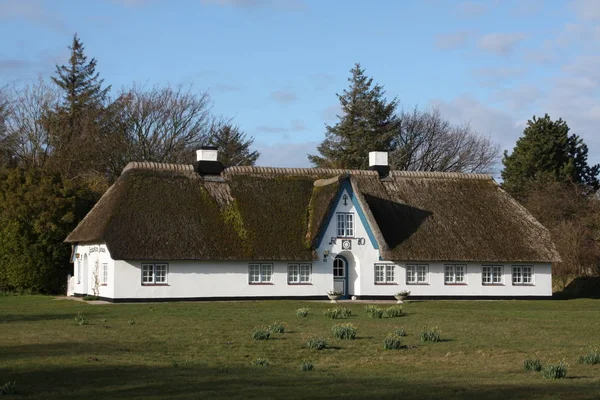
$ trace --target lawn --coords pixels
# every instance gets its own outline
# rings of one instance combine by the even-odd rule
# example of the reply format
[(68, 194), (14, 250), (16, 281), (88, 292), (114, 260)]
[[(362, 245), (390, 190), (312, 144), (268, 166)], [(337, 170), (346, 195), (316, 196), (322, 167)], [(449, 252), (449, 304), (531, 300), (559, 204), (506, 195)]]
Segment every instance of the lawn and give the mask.
[[(600, 345), (600, 300), (529, 301), (437, 301), (408, 303), (405, 308), (406, 315), (398, 318), (372, 319), (365, 316), (363, 303), (344, 303), (354, 314), (345, 320), (327, 320), (322, 313), (330, 304), (322, 302), (277, 301), (131, 304), (95, 305), (43, 296), (0, 296), (0, 383), (16, 381), (17, 398), (53, 399), (74, 398), (161, 398), (180, 399), (213, 398), (381, 398), (591, 399), (600, 397), (600, 365), (580, 365), (577, 357)], [(537, 355), (544, 362), (565, 359), (569, 364), (567, 379), (545, 380), (538, 372), (524, 372), (522, 363), (528, 355)], [(265, 341), (254, 341), (251, 336), (255, 326), (268, 325), (275, 321), (285, 322), (286, 332)], [(402, 340), (409, 348), (398, 350), (383, 350), (382, 341), (396, 327), (404, 327), (409, 335)], [(348, 322), (357, 327), (357, 340), (334, 340), (331, 331), (333, 324)], [(442, 343), (420, 343), (419, 334), (423, 326), (437, 326), (442, 332)], [(325, 337), (330, 347), (320, 351), (307, 349), (306, 341), (313, 336)], [(312, 360), (315, 367), (311, 372), (299, 371), (302, 360)], [(76, 325), (73, 319), (81, 311), (89, 321), (88, 325)], [(294, 312), (300, 307), (312, 309), (307, 318), (298, 318)], [(269, 359), (270, 366), (260, 367), (251, 364), (258, 357)]]

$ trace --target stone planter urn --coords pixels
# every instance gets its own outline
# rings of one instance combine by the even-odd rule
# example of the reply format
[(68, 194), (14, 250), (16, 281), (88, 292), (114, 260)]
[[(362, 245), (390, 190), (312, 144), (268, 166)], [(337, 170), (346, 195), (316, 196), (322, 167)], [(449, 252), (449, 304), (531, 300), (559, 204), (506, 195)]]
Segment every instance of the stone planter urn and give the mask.
[(411, 292), (406, 291), (404, 292), (400, 292), (395, 294), (394, 296), (397, 301), (398, 304), (402, 304), (407, 298), (410, 293)]
[(338, 301), (342, 296), (343, 295), (335, 292), (331, 292), (333, 293), (327, 293), (328, 298), (329, 298), (331, 303), (337, 303), (337, 299)]

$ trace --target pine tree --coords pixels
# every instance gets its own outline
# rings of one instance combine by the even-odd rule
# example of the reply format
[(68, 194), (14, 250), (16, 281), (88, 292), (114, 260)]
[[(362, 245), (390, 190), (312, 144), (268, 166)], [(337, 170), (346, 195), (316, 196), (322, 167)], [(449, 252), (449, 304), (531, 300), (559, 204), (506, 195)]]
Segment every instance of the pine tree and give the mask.
[(364, 169), (368, 167), (368, 152), (373, 151), (392, 151), (394, 147), (394, 139), (399, 127), (399, 121), (396, 112), (398, 101), (395, 97), (390, 103), (384, 98), (385, 92), (384, 87), (373, 83), (373, 79), (365, 75), (365, 70), (357, 63), (351, 71), (352, 76), (348, 80), (351, 86), (341, 94), (337, 94), (342, 108), (342, 115), (338, 116), (340, 120), (333, 126), (326, 125), (326, 138), (317, 148), (320, 155), (309, 155), (309, 160), (317, 167)]
[(215, 131), (209, 138), (208, 143), (209, 145), (218, 147), (219, 151), (218, 156), (219, 160), (226, 166), (243, 166), (254, 165), (260, 155), (259, 151), (251, 151), (250, 148), (255, 140), (251, 136), (248, 140), (245, 134), (240, 131), (238, 127), (229, 124), (225, 124)]
[(106, 99), (107, 95), (110, 90), (110, 86), (102, 88), (104, 80), (99, 78), (99, 73), (95, 72), (97, 62), (94, 57), (87, 63), (87, 57), (84, 52), (84, 47), (77, 34), (74, 34), (71, 46), (68, 47), (71, 52), (68, 65), (56, 66), (56, 77), (52, 77), (52, 81), (61, 89), (64, 91), (64, 104), (69, 113), (75, 116), (87, 108), (101, 106)]
[(528, 121), (522, 137), (518, 140), (512, 154), (505, 151), (503, 162), (505, 168), (502, 172), (503, 186), (507, 191), (519, 197), (523, 196), (533, 184), (543, 184), (550, 181), (565, 182), (571, 182), (583, 185), (592, 191), (596, 191), (600, 187), (598, 177), (600, 170), (600, 165), (589, 166), (587, 162), (588, 147), (578, 135), (569, 135), (569, 128), (566, 122), (561, 119), (554, 121), (547, 114), (542, 118), (535, 117)]
[(93, 57), (89, 62), (84, 52), (84, 47), (76, 33), (70, 47), (71, 55), (67, 65), (56, 65), (56, 75), (51, 79), (63, 93), (63, 102), (55, 109), (48, 111), (44, 119), (44, 125), (49, 133), (52, 152), (50, 167), (68, 177), (81, 176), (91, 173), (103, 175), (106, 169), (103, 163), (102, 156), (98, 150), (104, 147), (105, 138), (111, 135), (110, 130), (106, 128), (104, 113), (110, 86), (103, 87), (103, 82), (96, 70), (96, 61)]

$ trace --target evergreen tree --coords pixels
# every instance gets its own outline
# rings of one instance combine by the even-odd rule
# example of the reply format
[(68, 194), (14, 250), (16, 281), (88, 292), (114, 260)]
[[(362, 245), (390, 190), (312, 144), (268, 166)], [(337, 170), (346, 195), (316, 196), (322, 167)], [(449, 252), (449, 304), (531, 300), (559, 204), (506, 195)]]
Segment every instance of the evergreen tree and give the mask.
[(505, 151), (503, 162), (505, 168), (502, 172), (503, 186), (506, 190), (521, 198), (533, 184), (543, 184), (550, 181), (577, 183), (586, 186), (589, 190), (596, 191), (599, 187), (598, 176), (600, 172), (600, 165), (589, 166), (587, 162), (588, 148), (580, 137), (574, 134), (569, 136), (569, 128), (566, 122), (561, 119), (554, 121), (547, 114), (542, 118), (535, 117), (528, 121), (522, 137), (518, 140), (512, 154)]
[(251, 151), (250, 148), (254, 141), (253, 136), (247, 139), (245, 134), (240, 131), (238, 127), (229, 124), (225, 124), (210, 135), (208, 142), (209, 145), (218, 147), (219, 151), (218, 156), (220, 161), (226, 166), (243, 166), (254, 165), (261, 154), (257, 151)]
[(95, 72), (97, 61), (93, 57), (88, 63), (87, 58), (84, 52), (84, 47), (77, 34), (74, 34), (71, 46), (68, 47), (71, 52), (68, 65), (56, 66), (56, 77), (52, 77), (52, 81), (61, 89), (64, 91), (64, 105), (66, 109), (72, 117), (91, 107), (96, 107), (102, 105), (106, 99), (107, 95), (110, 90), (110, 86), (103, 88), (102, 85), (104, 80), (99, 78), (99, 73)]
[(384, 98), (385, 92), (384, 88), (377, 84), (373, 84), (373, 79), (365, 75), (365, 70), (357, 63), (351, 71), (352, 76), (347, 80), (351, 83), (348, 89), (337, 95), (342, 108), (342, 115), (338, 116), (339, 120), (334, 126), (326, 125), (326, 138), (317, 148), (320, 155), (309, 155), (309, 160), (317, 167), (364, 169), (368, 168), (368, 152), (373, 151), (392, 151), (394, 147), (394, 138), (398, 131), (400, 121), (396, 115), (396, 109), (398, 101), (395, 97), (390, 103)]
[(67, 65), (56, 66), (56, 74), (52, 80), (63, 94), (63, 102), (55, 109), (48, 110), (44, 118), (44, 126), (49, 133), (52, 150), (52, 167), (68, 177), (81, 176), (89, 173), (104, 174), (106, 169), (103, 163), (102, 156), (98, 149), (103, 149), (106, 137), (111, 135), (110, 128), (106, 123), (104, 115), (107, 98), (110, 86), (103, 87), (103, 82), (96, 70), (96, 61), (93, 57), (89, 62), (84, 52), (84, 47), (76, 33), (70, 47), (71, 55)]

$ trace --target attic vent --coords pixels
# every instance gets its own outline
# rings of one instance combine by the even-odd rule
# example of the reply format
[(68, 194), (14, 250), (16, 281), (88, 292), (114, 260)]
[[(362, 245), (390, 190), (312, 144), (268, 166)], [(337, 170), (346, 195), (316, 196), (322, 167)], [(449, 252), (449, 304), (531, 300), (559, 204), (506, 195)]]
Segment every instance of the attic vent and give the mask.
[(219, 175), (223, 171), (224, 167), (222, 163), (218, 161), (218, 148), (211, 146), (202, 146), (197, 152), (197, 160), (194, 164), (194, 169), (198, 174), (203, 175)]
[(383, 152), (373, 151), (369, 153), (369, 169), (372, 170), (377, 171), (381, 179), (389, 176), (390, 168), (388, 164), (388, 152)]

